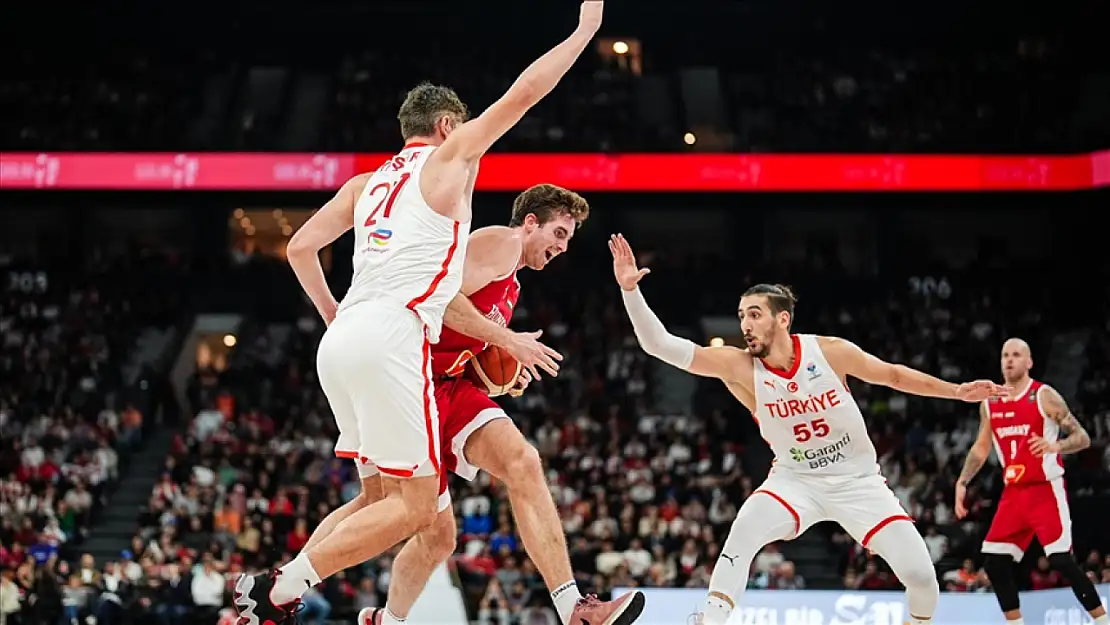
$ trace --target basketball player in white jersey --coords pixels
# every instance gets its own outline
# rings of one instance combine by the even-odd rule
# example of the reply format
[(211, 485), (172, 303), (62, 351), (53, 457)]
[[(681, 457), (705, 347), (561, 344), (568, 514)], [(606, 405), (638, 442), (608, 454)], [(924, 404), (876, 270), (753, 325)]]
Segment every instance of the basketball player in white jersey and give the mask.
[(752, 560), (762, 547), (771, 542), (793, 539), (817, 522), (833, 519), (868, 549), (884, 558), (906, 588), (911, 625), (930, 624), (940, 595), (937, 578), (924, 541), (879, 472), (875, 452), (860, 411), (845, 383), (848, 376), (916, 395), (974, 402), (1005, 393), (1005, 388), (985, 380), (956, 385), (903, 366), (884, 362), (841, 338), (790, 334), (795, 300), (788, 288), (775, 285), (756, 285), (743, 294), (738, 312), (747, 347), (703, 347), (669, 333), (647, 305), (637, 286), (649, 269), (638, 269), (631, 248), (621, 234), (611, 238), (615, 277), (622, 289), (624, 303), (641, 346), (650, 355), (695, 374), (721, 379), (734, 396), (751, 412), (776, 457), (769, 477), (742, 505), (714, 567), (707, 600), (694, 622), (707, 625), (724, 625), (740, 601)]
[[(505, 94), (474, 120), (465, 121), (467, 111), (451, 89), (423, 84), (408, 94), (398, 116), (406, 146), (374, 172), (354, 177), (294, 235), (287, 248), (288, 259), (302, 285), (328, 326), (317, 353), (318, 374), (340, 429), (336, 454), (373, 464), (379, 473), (385, 498), (368, 505), (356, 500), (335, 511), (322, 523), (321, 539), (283, 567), (268, 574), (244, 576), (236, 583), (235, 601), (242, 625), (278, 625), (291, 618), (304, 591), (337, 572), (363, 562), (431, 525), (436, 518), (440, 468), (440, 429), (433, 392), (430, 345), (438, 340), (445, 308), (459, 291), (471, 215), (470, 201), (480, 157), (558, 83), (592, 39), (601, 24), (603, 1), (588, 1), (581, 4), (579, 25), (573, 34), (527, 68)], [(341, 305), (329, 291), (317, 253), (352, 227), (355, 231), (354, 277)], [(539, 364), (554, 374), (557, 368), (552, 356), (530, 335), (519, 335), (515, 356), (533, 369)], [(363, 490), (376, 487), (378, 476), (363, 476)]]

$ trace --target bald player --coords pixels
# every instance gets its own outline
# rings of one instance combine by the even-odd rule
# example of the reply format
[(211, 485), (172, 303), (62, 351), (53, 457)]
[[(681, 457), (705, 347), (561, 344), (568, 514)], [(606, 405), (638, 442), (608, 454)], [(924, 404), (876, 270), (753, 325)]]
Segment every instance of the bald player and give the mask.
[(980, 404), (980, 427), (977, 439), (969, 451), (956, 487), (955, 513), (961, 520), (968, 512), (965, 502), (967, 485), (983, 466), (993, 445), (1004, 471), (1004, 489), (994, 518), (982, 547), (984, 566), (1008, 625), (1024, 625), (1013, 567), (1014, 562), (1020, 561), (1034, 537), (1040, 542), (1052, 566), (1066, 577), (1078, 599), (1097, 625), (1110, 625), (1110, 621), (1093, 584), (1079, 567), (1072, 554), (1071, 518), (1064, 482), (1063, 455), (1078, 452), (1090, 446), (1090, 437), (1055, 389), (1030, 377), (1032, 361), (1030, 346), (1023, 339), (1011, 338), (1004, 343), (1001, 353), (1001, 366), (1004, 382), (1011, 392), (1006, 398), (990, 398)]

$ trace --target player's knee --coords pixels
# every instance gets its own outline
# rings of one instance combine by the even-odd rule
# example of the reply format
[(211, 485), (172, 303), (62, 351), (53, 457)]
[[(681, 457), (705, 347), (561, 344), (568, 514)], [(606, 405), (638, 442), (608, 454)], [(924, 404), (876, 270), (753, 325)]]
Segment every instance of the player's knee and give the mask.
[(435, 521), (421, 533), (421, 538), (425, 543), (431, 557), (435, 561), (443, 561), (453, 555), (456, 549), (457, 534), (453, 511), (450, 508), (438, 514)]
[(899, 579), (907, 589), (939, 593), (939, 584), (935, 569), (931, 561), (927, 559), (923, 562), (915, 562), (912, 566), (907, 567), (903, 570), (898, 572)]
[(542, 460), (537, 449), (525, 441), (521, 444), (505, 449), (506, 458), (503, 463), (505, 476), (502, 478), (511, 489), (515, 483), (530, 483), (544, 479)]

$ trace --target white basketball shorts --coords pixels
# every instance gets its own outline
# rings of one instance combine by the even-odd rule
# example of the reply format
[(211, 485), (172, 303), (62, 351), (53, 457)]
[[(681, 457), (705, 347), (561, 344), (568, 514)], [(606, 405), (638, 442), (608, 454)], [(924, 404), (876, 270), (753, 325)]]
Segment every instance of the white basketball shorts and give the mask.
[(342, 312), (325, 332), (318, 349), (317, 368), (321, 385), (333, 410), (340, 434), (335, 448), (336, 456), (356, 459), (362, 464), (372, 463), (384, 476), (399, 478), (434, 476), (440, 473), (440, 425), (433, 393), (430, 346), (424, 324), (413, 312), (394, 303), (370, 301), (358, 304)]
[(866, 548), (872, 537), (885, 526), (896, 521), (913, 521), (880, 474), (857, 476), (822, 476), (793, 474), (787, 471), (772, 471), (770, 475), (754, 492), (752, 496), (770, 496), (787, 508), (794, 518), (796, 527), (795, 538), (815, 523), (828, 520), (836, 522), (850, 535)]

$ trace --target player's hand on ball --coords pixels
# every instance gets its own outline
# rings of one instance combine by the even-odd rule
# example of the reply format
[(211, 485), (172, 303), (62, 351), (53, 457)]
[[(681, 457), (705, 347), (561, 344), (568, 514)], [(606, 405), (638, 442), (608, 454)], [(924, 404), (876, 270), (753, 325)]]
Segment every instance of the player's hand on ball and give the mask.
[(1004, 398), (1009, 396), (1009, 390), (1007, 387), (1000, 385), (989, 380), (977, 380), (961, 384), (957, 390), (957, 396), (960, 400), (977, 403), (993, 397), (999, 397)]
[(629, 244), (622, 234), (610, 235), (609, 248), (613, 257), (613, 269), (616, 280), (623, 290), (630, 291), (634, 290), (641, 279), (650, 273), (650, 269), (637, 267), (636, 260)]
[(541, 369), (553, 376), (557, 376), (559, 369), (558, 361), (563, 359), (562, 354), (538, 341), (543, 331), (535, 331), (533, 332), (515, 332), (509, 342), (502, 346), (522, 365), (523, 369), (529, 372), (533, 380), (540, 377), (537, 369)]
[(1033, 454), (1040, 457), (1050, 453), (1058, 453), (1059, 447), (1057, 443), (1049, 442), (1037, 435), (1030, 435), (1029, 447)]
[(954, 511), (957, 519), (962, 519), (969, 513), (965, 503), (966, 497), (966, 487), (962, 483), (958, 482), (955, 489), (955, 500)]
[(527, 369), (522, 369), (520, 375), (512, 388), (507, 393), (512, 397), (518, 397), (522, 396), (532, 379), (531, 375)]
[(591, 35), (597, 32), (602, 22), (604, 2), (599, 0), (587, 0), (582, 3), (580, 10), (580, 18), (579, 27), (584, 30), (588, 31)]

